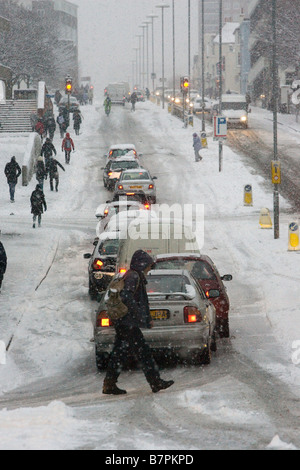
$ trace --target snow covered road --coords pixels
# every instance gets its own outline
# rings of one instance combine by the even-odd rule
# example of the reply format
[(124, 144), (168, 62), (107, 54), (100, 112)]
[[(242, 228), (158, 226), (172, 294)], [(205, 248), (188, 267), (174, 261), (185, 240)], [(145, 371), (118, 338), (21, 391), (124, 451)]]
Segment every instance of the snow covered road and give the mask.
[[(299, 316), (299, 289), (300, 271), (297, 254), (287, 253), (287, 236), (274, 242), (271, 231), (259, 230), (258, 223), (260, 209), (271, 205), (272, 195), (263, 178), (248, 170), (242, 159), (225, 145), (223, 174), (218, 173), (217, 145), (209, 138), (209, 148), (203, 151), (203, 163), (194, 163), (191, 137), (194, 130), (182, 128), (182, 123), (150, 103), (139, 103), (135, 115), (127, 108), (114, 108), (110, 118), (105, 117), (102, 108), (84, 107), (83, 134), (74, 141), (77, 149), (65, 174), (60, 171), (61, 181), (59, 194), (51, 193), (46, 185), (45, 193), (49, 209), (43, 217), (43, 228), (33, 232), (29, 207), (29, 197), (36, 183), (32, 181), (29, 188), (18, 187), (15, 207), (10, 205), (4, 175), (0, 174), (0, 213), (2, 240), (8, 254), (9, 266), (1, 296), (0, 337), (9, 346), (6, 365), (0, 367), (0, 449), (88, 449), (120, 450), (125, 449), (169, 450), (224, 449), (265, 449), (277, 434), (276, 445), (281, 448), (300, 447), (299, 402), (300, 368), (292, 360), (292, 344), (300, 339)], [(119, 384), (129, 392), (125, 397), (106, 397), (101, 394), (103, 375), (96, 371), (92, 339), (95, 304), (88, 299), (87, 264), (82, 255), (90, 251), (96, 228), (95, 208), (112, 196), (103, 189), (101, 168), (109, 145), (119, 142), (131, 142), (135, 144), (144, 164), (158, 179), (158, 203), (205, 204), (205, 239), (202, 251), (213, 258), (221, 273), (232, 273), (233, 281), (227, 286), (232, 305), (231, 318), (231, 339), (221, 341), (209, 367), (170, 367), (161, 374), (176, 381), (172, 389), (154, 396), (140, 371), (122, 372)], [(243, 186), (252, 183), (254, 194), (254, 207), (243, 207)], [(282, 199), (281, 229), (283, 234), (290, 219), (290, 205)], [(0, 161), (2, 167), (11, 153), (2, 154)], [(59, 150), (60, 139), (56, 136), (55, 143)]]

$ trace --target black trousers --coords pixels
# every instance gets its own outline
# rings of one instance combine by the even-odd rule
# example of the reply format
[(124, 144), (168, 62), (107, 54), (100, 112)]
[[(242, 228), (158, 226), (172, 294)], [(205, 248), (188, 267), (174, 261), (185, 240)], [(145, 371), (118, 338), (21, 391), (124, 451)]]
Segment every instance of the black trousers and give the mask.
[(2, 286), (2, 283), (4, 275), (3, 276), (0, 272), (0, 290)]
[(135, 355), (141, 364), (147, 381), (151, 384), (156, 380), (160, 379), (159, 369), (154, 359), (150, 348), (147, 344), (140, 328), (136, 327), (118, 326), (120, 327), (115, 327), (116, 333), (114, 347), (110, 358), (106, 375), (106, 379), (116, 381), (121, 373), (122, 367), (129, 355)]

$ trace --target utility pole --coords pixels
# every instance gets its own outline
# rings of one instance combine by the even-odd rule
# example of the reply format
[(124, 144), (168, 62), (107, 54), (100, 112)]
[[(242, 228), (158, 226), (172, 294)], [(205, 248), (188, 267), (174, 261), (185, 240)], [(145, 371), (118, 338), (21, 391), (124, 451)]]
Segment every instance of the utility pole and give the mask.
[[(273, 97), (272, 101), (273, 103), (273, 123), (274, 157), (273, 155), (274, 162), (279, 163), (278, 154), (278, 122), (277, 118), (278, 100), (278, 74), (277, 51), (277, 30), (276, 26), (277, 16), (277, 0), (272, 0), (272, 25), (273, 47), (273, 63), (272, 67), (273, 83), (273, 89), (272, 93)], [(274, 238), (277, 239), (279, 238), (279, 185), (274, 183)]]
[(205, 51), (204, 50), (204, 26), (205, 28), (204, 21), (204, 0), (202, 0), (202, 130), (204, 133), (205, 129), (205, 116), (204, 109), (205, 103), (204, 99), (205, 91), (205, 75), (204, 66), (205, 68), (204, 55)]
[[(222, 62), (223, 64), (222, 55), (222, 16), (223, 18), (222, 11), (223, 11), (222, 4), (222, 0), (219, 0), (219, 114), (221, 117), (222, 111)], [(219, 142), (219, 172), (223, 171), (222, 170), (223, 150), (223, 143), (221, 139)]]

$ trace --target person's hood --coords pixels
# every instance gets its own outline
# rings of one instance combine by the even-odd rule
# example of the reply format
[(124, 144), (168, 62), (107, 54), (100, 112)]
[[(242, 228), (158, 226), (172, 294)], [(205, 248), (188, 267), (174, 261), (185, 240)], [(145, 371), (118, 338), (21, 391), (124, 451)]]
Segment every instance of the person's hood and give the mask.
[(68, 133), (66, 133), (66, 137), (69, 138), (70, 138), (70, 134)]
[(148, 254), (142, 250), (137, 250), (133, 255), (131, 262), (130, 269), (140, 272), (142, 272), (150, 265), (154, 264), (154, 259)]

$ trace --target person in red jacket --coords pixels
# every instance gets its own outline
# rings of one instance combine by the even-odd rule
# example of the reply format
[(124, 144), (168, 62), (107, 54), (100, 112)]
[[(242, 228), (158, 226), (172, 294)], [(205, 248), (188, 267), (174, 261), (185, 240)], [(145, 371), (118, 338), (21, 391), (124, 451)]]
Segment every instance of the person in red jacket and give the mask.
[(69, 164), (70, 162), (71, 150), (75, 151), (75, 148), (74, 143), (68, 132), (62, 143), (62, 152), (65, 151), (65, 160), (66, 164)]

